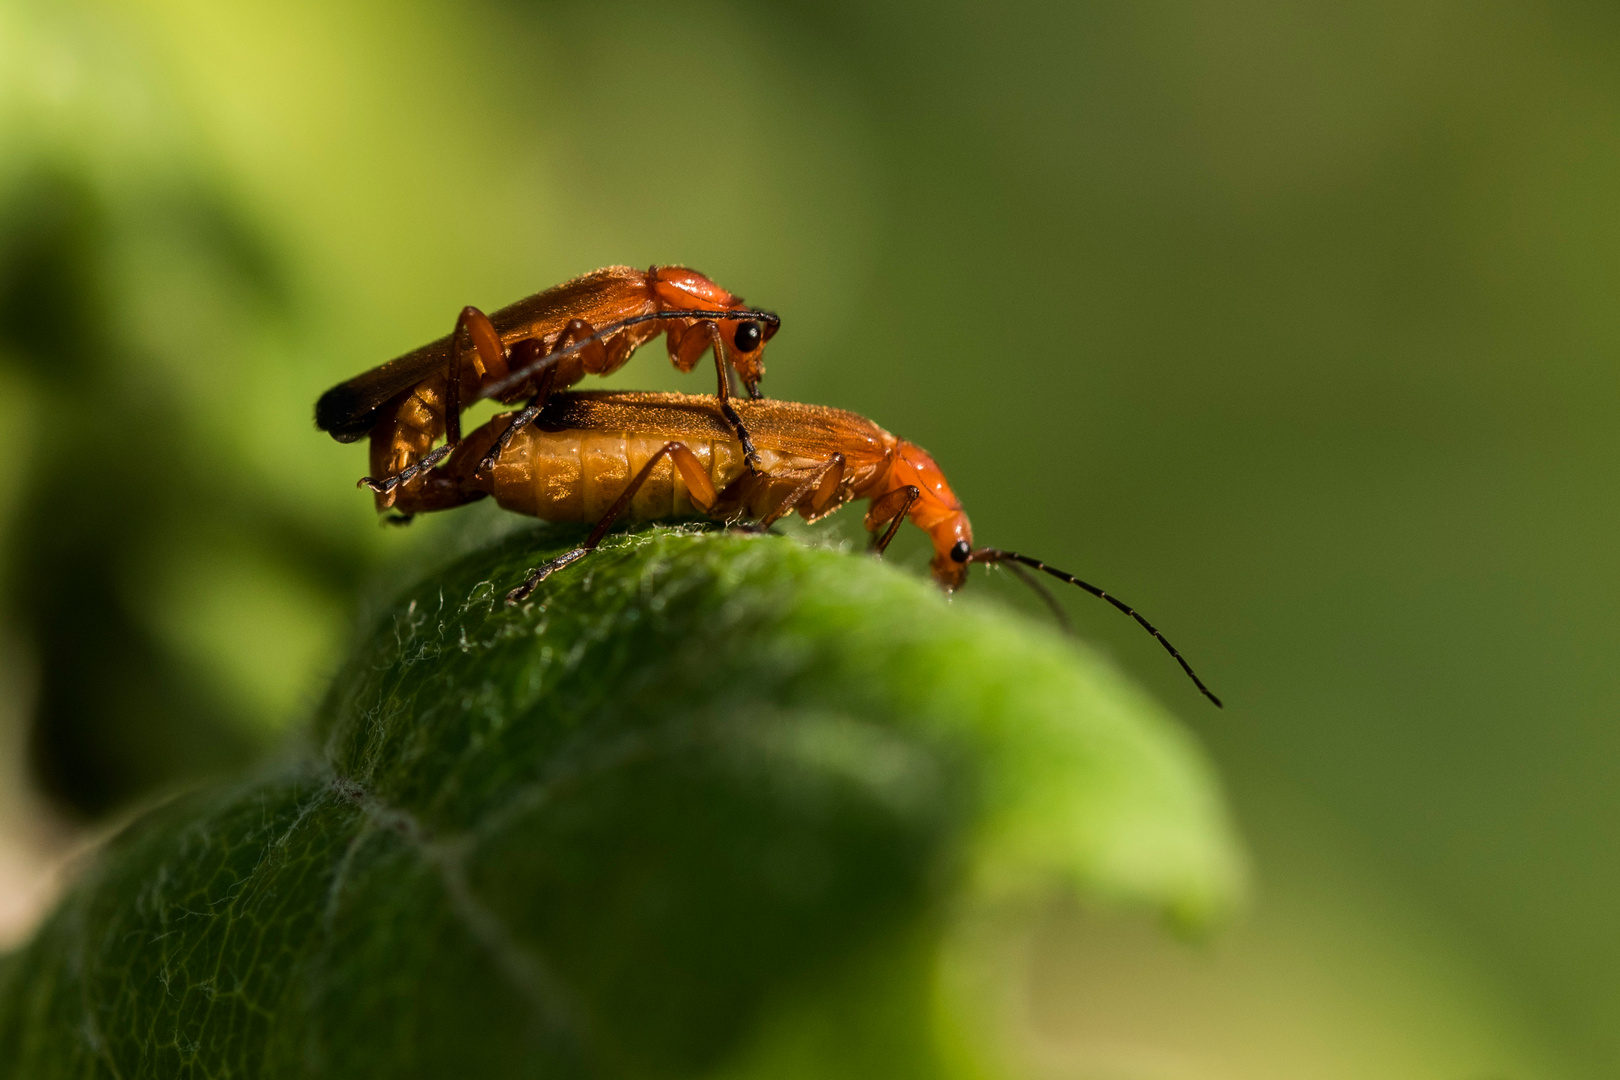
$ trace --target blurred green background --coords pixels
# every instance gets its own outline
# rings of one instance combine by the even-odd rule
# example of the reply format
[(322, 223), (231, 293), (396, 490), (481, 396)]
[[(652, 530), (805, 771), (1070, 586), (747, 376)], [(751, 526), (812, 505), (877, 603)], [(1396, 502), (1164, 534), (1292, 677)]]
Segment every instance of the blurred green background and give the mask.
[[(446, 332), (464, 303), (491, 309), (605, 263), (687, 262), (785, 319), (768, 352), (767, 394), (852, 408), (931, 449), (971, 511), (980, 540), (1030, 552), (1117, 590), (1161, 625), (1230, 704), (1210, 711), (1148, 639), (1102, 605), (1075, 600), (1077, 624), (1190, 722), (1221, 764), (1255, 860), (1256, 904), (1240, 926), (1202, 946), (1069, 908), (1005, 935), (1007, 1030), (1037, 1077), (1598, 1077), (1620, 1072), (1620, 742), (1615, 569), (1620, 252), (1620, 14), (1611, 4), (1230, 2), (1224, 4), (622, 3), (0, 0), (0, 420), (11, 466), (0, 477), (6, 579), (0, 924), (21, 933), (44, 868), (79, 828), (183, 779), (249, 760), (299, 721), (342, 655), (363, 598), (493, 517), (482, 508), (385, 532), (354, 483), (366, 459), (312, 430), (313, 398), (330, 384)], [(708, 391), (709, 381), (678, 377), (650, 347), (612, 385)], [(1037, 609), (999, 577), (970, 591)]]

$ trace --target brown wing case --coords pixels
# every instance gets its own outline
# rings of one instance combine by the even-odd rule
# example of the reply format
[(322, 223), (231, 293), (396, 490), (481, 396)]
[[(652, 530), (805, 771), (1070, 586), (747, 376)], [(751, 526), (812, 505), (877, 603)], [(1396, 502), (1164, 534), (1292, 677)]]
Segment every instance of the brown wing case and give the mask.
[[(639, 312), (639, 302), (651, 309), (646, 272), (625, 266), (613, 266), (594, 271), (495, 311), (489, 318), (504, 344), (532, 337), (544, 337), (561, 331), (574, 318), (601, 323), (603, 310), (615, 312), (615, 319)], [(452, 340), (448, 335), (331, 388), (316, 402), (316, 427), (347, 443), (368, 435), (385, 403), (432, 375), (447, 370), (452, 357)]]
[[(661, 435), (669, 438), (735, 439), (735, 432), (722, 415), (716, 397), (665, 393), (596, 391), (560, 394), (551, 398), (535, 423), (550, 431), (570, 429)], [(862, 416), (841, 410), (777, 400), (732, 401), (758, 448), (822, 460), (842, 452), (851, 463), (881, 458), (895, 442), (894, 437)]]

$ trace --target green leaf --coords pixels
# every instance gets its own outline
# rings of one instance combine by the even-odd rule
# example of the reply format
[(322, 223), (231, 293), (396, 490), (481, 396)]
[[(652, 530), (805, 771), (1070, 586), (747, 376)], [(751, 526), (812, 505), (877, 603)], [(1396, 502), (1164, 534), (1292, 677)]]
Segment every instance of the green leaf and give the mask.
[(384, 612), (319, 709), (309, 750), (235, 785), (183, 797), (145, 816), (110, 844), (33, 942), (0, 967), (0, 1077), (234, 1077), (942, 1075), (961, 1067), (950, 1009), (940, 1004), (939, 954), (951, 920), (972, 904), (1060, 887), (1161, 909), (1186, 923), (1219, 916), (1237, 891), (1238, 861), (1207, 769), (1183, 732), (1108, 667), (1058, 635), (982, 604), (951, 603), (928, 583), (876, 561), (773, 537), (660, 528), (622, 537), (546, 582), (526, 606), (507, 608), (503, 592), (573, 531), (523, 531), (412, 589)]

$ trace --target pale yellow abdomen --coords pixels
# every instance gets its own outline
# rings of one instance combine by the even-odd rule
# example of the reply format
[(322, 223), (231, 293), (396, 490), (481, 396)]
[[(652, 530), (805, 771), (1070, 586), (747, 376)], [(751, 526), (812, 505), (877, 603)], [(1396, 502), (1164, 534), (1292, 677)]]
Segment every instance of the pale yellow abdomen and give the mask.
[[(504, 508), (553, 522), (593, 522), (599, 520), (648, 461), (670, 440), (663, 437), (572, 430), (544, 432), (529, 424), (514, 437), (494, 468), (491, 487), (494, 498)], [(690, 500), (686, 484), (666, 455), (636, 494), (625, 517), (631, 520), (655, 520), (703, 515)], [(709, 474), (717, 490), (722, 490), (745, 470), (742, 449), (734, 440), (684, 440)]]

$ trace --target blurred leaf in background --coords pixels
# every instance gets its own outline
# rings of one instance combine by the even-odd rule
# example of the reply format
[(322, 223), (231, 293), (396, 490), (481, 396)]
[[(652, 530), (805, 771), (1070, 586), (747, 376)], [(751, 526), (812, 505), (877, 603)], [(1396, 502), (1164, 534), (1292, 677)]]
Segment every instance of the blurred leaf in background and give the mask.
[[(57, 510), (124, 605), (108, 625), (148, 689), (182, 685), (197, 737), (108, 730), (130, 774), (97, 781), (122, 794), (242, 755), (296, 715), (336, 659), (359, 579), (387, 580), (407, 546), (432, 547), (471, 514), (383, 534), (353, 484), (364, 455), (312, 434), (309, 404), (325, 386), (445, 332), (462, 304), (496, 306), (604, 263), (688, 262), (785, 318), (769, 354), (768, 394), (858, 409), (935, 453), (988, 541), (1028, 550), (1117, 590), (1163, 625), (1232, 702), (1218, 721), (1185, 708), (1227, 774), (1258, 863), (1259, 907), (1221, 955), (1178, 952), (1062, 919), (997, 940), (1038, 940), (1047, 969), (1016, 968), (1060, 1076), (1098, 1045), (1181, 1046), (1174, 1056), (1123, 1055), (1139, 1073), (1364, 1074), (1377, 1028), (1383, 1075), (1428, 1076), (1511, 1043), (1545, 1075), (1606, 1076), (1620, 1066), (1620, 950), (1610, 900), (1620, 885), (1616, 534), (1620, 241), (1620, 31), (1611, 4), (1438, 1), (1329, 7), (1290, 0), (1168, 5), (843, 3), (527, 4), (486, 1), (10, 3), (0, 6), (4, 207), (63, 206), (63, 305), (89, 320), (63, 344), (30, 315), (7, 314), (4, 403), (15, 468), (0, 485), (16, 572), (45, 578), (52, 521), (23, 521), (51, 473), (82, 454), (78, 488), (111, 493)], [(1179, 709), (1188, 692), (1129, 627), (1076, 607), (1078, 623)], [(1085, 1014), (1082, 970), (1134, 972), (1147, 1003), (1098, 1030)], [(152, 485), (147, 440), (173, 441), (151, 509), (135, 509), (91, 462)], [(693, 389), (654, 354), (636, 358), (616, 385)], [(14, 636), (34, 651), (50, 629), (17, 576)], [(27, 246), (33, 214), (4, 209), (7, 268)], [(89, 696), (101, 645), (36, 667), (77, 664)], [(94, 339), (97, 377), (53, 363)]]
[[(147, 57), (128, 47), (128, 26), (108, 12), (46, 5), (5, 8), (1, 43), (7, 87), (0, 119), (0, 357), (16, 415), (10, 493), (7, 591), (15, 638), (33, 661), (31, 751), (39, 780), (60, 806), (78, 815), (99, 815), (159, 786), (249, 760), (295, 711), (317, 661), (339, 640), (343, 601), (357, 568), (354, 543), (301, 520), (294, 509), (257, 491), (232, 443), (210, 438), (209, 424), (186, 399), (175, 370), (193, 366), (201, 376), (239, 364), (258, 332), (289, 317), (289, 296), (271, 243), (230, 195), (230, 186), (177, 119), (178, 108)], [(219, 633), (188, 642), (210, 604), (224, 603), (257, 633)], [(272, 609), (310, 597), (288, 627), (266, 620), (257, 585)], [(231, 669), (232, 653), (246, 646), (258, 683)], [(253, 423), (252, 409), (239, 402), (218, 425)], [(142, 317), (169, 324), (161, 340), (143, 332)], [(324, 620), (323, 642), (310, 649), (311, 622)]]

